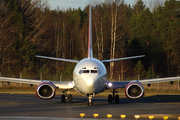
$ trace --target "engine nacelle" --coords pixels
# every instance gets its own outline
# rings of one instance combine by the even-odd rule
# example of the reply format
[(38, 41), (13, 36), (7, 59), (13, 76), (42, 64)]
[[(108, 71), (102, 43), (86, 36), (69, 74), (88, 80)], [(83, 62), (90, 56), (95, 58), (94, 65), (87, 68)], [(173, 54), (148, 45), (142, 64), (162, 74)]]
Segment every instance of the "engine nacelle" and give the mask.
[(126, 86), (125, 90), (125, 94), (127, 98), (132, 99), (136, 99), (140, 98), (144, 96), (144, 89), (141, 83), (139, 82), (131, 82)]
[(47, 99), (51, 99), (55, 97), (55, 88), (54, 84), (53, 84), (49, 82), (44, 82), (40, 84), (39, 84), (36, 89), (36, 96), (39, 98), (49, 100)]

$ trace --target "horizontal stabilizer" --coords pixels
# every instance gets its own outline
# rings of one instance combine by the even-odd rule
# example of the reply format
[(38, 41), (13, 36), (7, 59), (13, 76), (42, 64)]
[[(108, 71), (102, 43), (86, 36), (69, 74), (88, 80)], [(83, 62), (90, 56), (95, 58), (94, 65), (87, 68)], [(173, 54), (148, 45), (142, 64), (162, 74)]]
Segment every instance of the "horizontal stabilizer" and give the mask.
[(105, 62), (113, 62), (123, 60), (132, 59), (136, 58), (145, 57), (145, 55), (141, 55), (139, 56), (126, 57), (120, 58), (105, 60), (102, 60), (103, 64)]
[(78, 60), (74, 60), (68, 59), (58, 58), (52, 57), (42, 56), (36, 55), (35, 57), (48, 59), (62, 61), (67, 62), (78, 63), (80, 61)]

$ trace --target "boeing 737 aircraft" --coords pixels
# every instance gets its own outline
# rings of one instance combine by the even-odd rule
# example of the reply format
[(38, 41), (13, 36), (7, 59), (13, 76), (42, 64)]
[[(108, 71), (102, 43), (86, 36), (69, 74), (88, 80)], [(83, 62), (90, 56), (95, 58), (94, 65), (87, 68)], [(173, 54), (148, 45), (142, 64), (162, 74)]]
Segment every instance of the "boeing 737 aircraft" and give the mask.
[(163, 82), (172, 81), (176, 81), (180, 80), (180, 77), (159, 78), (157, 79), (136, 80), (128, 81), (108, 81), (107, 78), (107, 72), (106, 68), (103, 63), (108, 62), (112, 62), (122, 60), (137, 58), (144, 57), (144, 55), (129, 57), (106, 60), (104, 60), (100, 61), (100, 60), (93, 58), (92, 43), (92, 33), (91, 12), (91, 6), (89, 6), (89, 28), (88, 53), (88, 57), (81, 60), (80, 61), (76, 60), (67, 59), (50, 57), (36, 55), (36, 57), (61, 61), (70, 62), (76, 63), (76, 65), (73, 72), (73, 80), (71, 81), (56, 81), (42, 80), (44, 81), (38, 80), (22, 79), (18, 78), (14, 78), (0, 77), (0, 81), (16, 82), (20, 83), (33, 84), (38, 85), (36, 89), (36, 96), (42, 99), (51, 99), (55, 97), (55, 90), (58, 89), (63, 89), (63, 94), (61, 97), (61, 102), (64, 103), (67, 99), (71, 104), (72, 100), (72, 95), (70, 94), (69, 93), (71, 89), (75, 89), (77, 92), (81, 93), (87, 97), (88, 99), (88, 106), (89, 106), (93, 105), (92, 98), (97, 94), (103, 92), (107, 89), (111, 89), (113, 93), (108, 96), (108, 103), (112, 103), (113, 100), (115, 100), (115, 103), (119, 103), (119, 95), (115, 94), (117, 93), (116, 89), (119, 88), (125, 88), (125, 94), (127, 98), (132, 99), (137, 99), (143, 97), (144, 93), (144, 91), (143, 84), (147, 84)]

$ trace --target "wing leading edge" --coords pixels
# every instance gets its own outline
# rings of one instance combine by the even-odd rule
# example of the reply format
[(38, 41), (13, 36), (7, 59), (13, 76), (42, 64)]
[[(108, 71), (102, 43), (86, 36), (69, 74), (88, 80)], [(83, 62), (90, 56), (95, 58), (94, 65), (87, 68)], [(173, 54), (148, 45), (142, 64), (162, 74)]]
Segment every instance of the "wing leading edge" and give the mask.
[[(131, 82), (140, 82), (142, 84), (148, 84), (157, 83), (166, 82), (175, 81), (179, 81), (180, 79), (180, 77), (166, 77), (168, 78), (163, 78), (149, 79), (139, 80), (125, 81), (112, 81), (107, 84), (107, 89), (108, 88), (114, 88), (112, 89), (120, 88), (124, 88)], [(108, 85), (109, 83), (112, 85)]]
[(152, 79), (138, 80), (140, 83), (145, 84), (159, 83), (164, 82), (175, 81), (179, 81), (180, 79), (180, 77), (169, 77), (165, 78), (160, 78)]
[(0, 77), (0, 81), (14, 82), (21, 83), (30, 84), (39, 85), (41, 83), (46, 82), (50, 82), (54, 84), (57, 88), (62, 89), (70, 89), (74, 87), (74, 85), (73, 81), (55, 81), (41, 80), (26, 79), (14, 78), (4, 77)]

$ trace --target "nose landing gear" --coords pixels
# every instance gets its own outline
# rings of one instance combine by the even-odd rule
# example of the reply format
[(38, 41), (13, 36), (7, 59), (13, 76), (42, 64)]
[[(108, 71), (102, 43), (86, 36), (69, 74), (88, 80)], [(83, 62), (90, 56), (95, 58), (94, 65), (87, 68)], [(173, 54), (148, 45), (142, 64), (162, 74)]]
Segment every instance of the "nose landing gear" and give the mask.
[(93, 95), (87, 95), (88, 97), (87, 105), (89, 106), (93, 106), (93, 99), (92, 101)]

